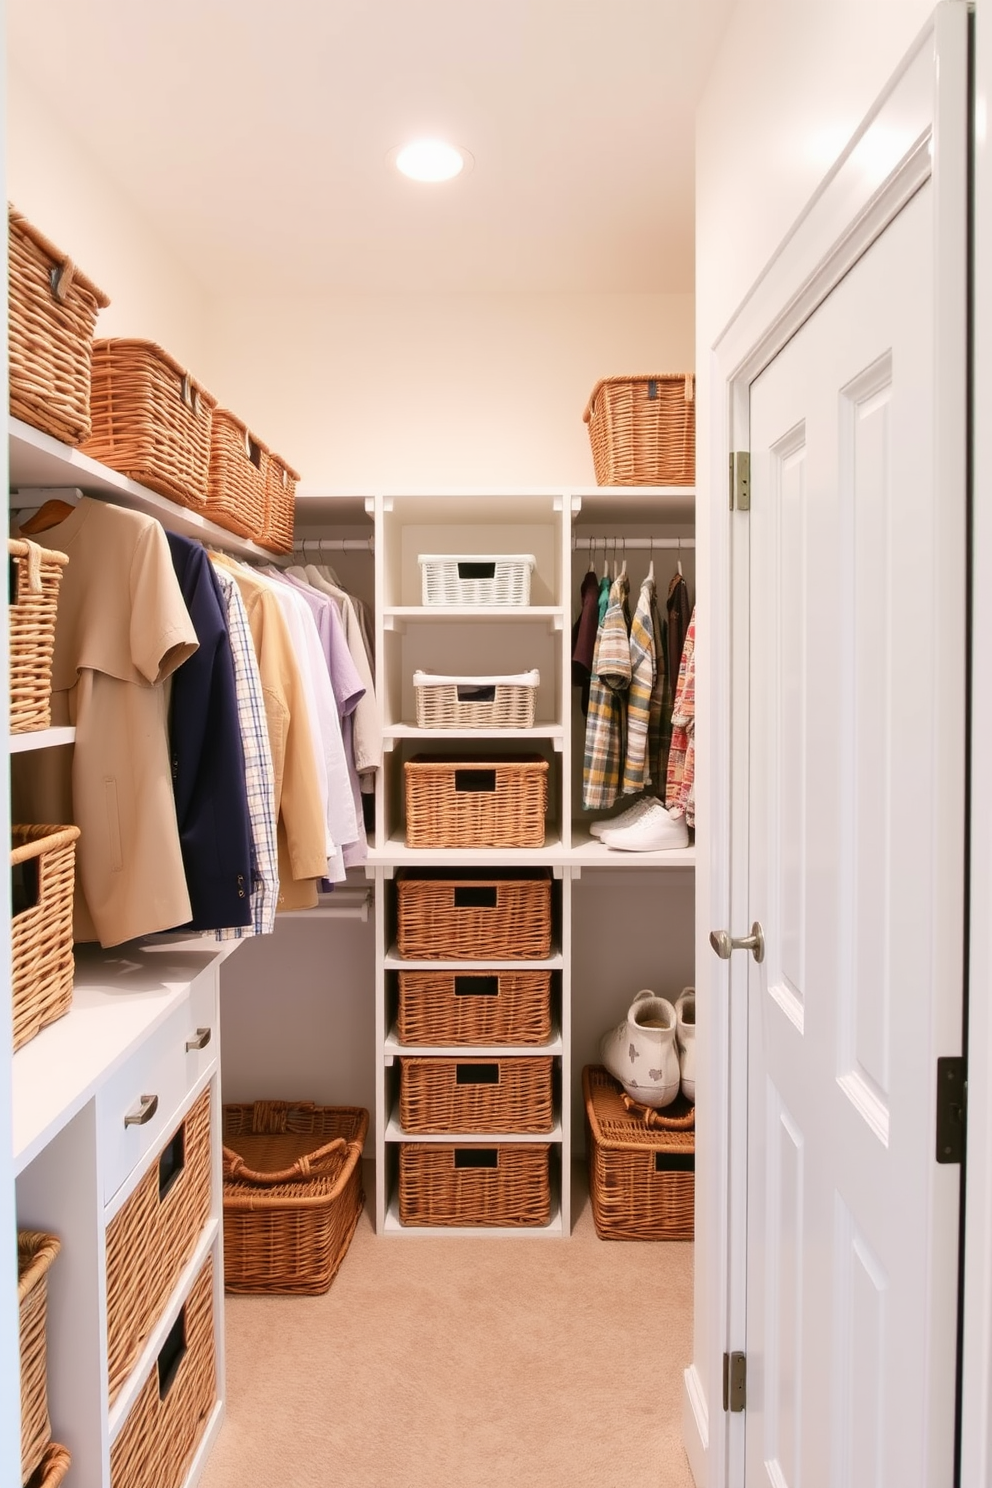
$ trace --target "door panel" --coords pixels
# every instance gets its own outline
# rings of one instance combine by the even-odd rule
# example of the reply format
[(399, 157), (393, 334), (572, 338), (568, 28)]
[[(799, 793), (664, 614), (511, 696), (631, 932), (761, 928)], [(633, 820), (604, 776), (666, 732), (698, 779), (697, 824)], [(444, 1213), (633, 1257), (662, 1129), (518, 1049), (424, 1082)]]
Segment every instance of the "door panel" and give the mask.
[[(963, 820), (964, 543), (956, 566), (935, 561), (941, 522), (956, 524), (965, 493), (943, 489), (934, 469), (933, 187), (927, 183), (751, 386), (750, 915), (764, 924), (767, 956), (749, 977), (748, 1368), (747, 1483), (806, 1488), (923, 1488), (934, 1442), (953, 1440), (954, 1379), (942, 1364), (954, 1354), (958, 1172), (933, 1160), (936, 1054), (959, 1051), (962, 923), (946, 910), (962, 892), (962, 853), (953, 851)], [(957, 860), (959, 882), (947, 883), (946, 863)]]

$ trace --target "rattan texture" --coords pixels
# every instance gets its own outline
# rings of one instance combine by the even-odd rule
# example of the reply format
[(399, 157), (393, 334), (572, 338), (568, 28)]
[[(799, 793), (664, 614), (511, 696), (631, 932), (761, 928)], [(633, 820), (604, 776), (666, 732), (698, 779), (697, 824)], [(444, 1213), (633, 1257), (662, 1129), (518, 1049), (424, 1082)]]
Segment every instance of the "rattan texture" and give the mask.
[(46, 1335), (47, 1311), (47, 1274), (61, 1247), (56, 1236), (36, 1231), (18, 1231), (18, 1286), (20, 1353), (21, 1437), (21, 1478), (26, 1481), (40, 1464), (51, 1437), (47, 1392), (47, 1358)]
[(538, 676), (535, 671), (533, 684), (507, 681), (493, 681), (491, 688), (492, 699), (479, 700), (477, 696), (485, 680), (466, 677), (450, 681), (432, 681), (426, 674), (418, 673), (414, 676), (417, 727), (439, 729), (502, 728), (528, 729), (534, 727)]
[(179, 363), (153, 341), (113, 338), (94, 342), (91, 397), (92, 433), (83, 446), (86, 454), (178, 504), (202, 512), (207, 498), (207, 480), (210, 456), (212, 412), (217, 402)]
[(212, 411), (206, 502), (202, 514), (227, 530), (255, 541), (264, 534), (267, 511), (268, 448), (252, 434), (247, 425), (228, 410), (217, 407)]
[(693, 1238), (694, 1196), (694, 1172), (664, 1166), (667, 1159), (683, 1160), (694, 1157), (694, 1131), (652, 1129), (635, 1113), (624, 1108), (619, 1083), (601, 1066), (586, 1066), (582, 1076), (587, 1132), (590, 1200), (597, 1234), (603, 1239), (628, 1240), (689, 1240)]
[(293, 548), (296, 485), (301, 477), (280, 456), (270, 453), (267, 464), (266, 497), (266, 514), (264, 528), (258, 540), (259, 544), (274, 552), (282, 554), (291, 552)]
[(534, 1227), (548, 1224), (551, 1214), (549, 1144), (504, 1143), (495, 1147), (496, 1167), (455, 1167), (456, 1153), (466, 1151), (477, 1153), (482, 1149), (438, 1143), (401, 1143), (399, 1155), (399, 1216), (402, 1224), (410, 1226)]
[(210, 1091), (207, 1087), (170, 1136), (169, 1143), (181, 1130), (184, 1155), (183, 1165), (165, 1191), (160, 1195), (160, 1161), (153, 1161), (140, 1183), (108, 1225), (106, 1240), (108, 1375), (109, 1397), (111, 1404), (131, 1371), (195, 1247), (210, 1214)]
[(29, 541), (8, 539), (8, 554), (12, 570), (9, 613), (10, 683), (10, 732), (23, 733), (49, 728), (51, 720), (51, 678), (59, 593), (63, 568), (68, 561), (66, 555)]
[(370, 1121), (366, 1109), (273, 1101), (224, 1105), (224, 1230), (225, 1286), (230, 1292), (318, 1294), (327, 1291), (345, 1256), (364, 1204), (361, 1157)]
[(94, 330), (98, 312), (110, 301), (65, 254), (9, 205), (9, 413), (71, 446), (79, 444), (90, 432), (91, 359)]
[(63, 1481), (71, 1465), (71, 1455), (67, 1448), (57, 1443), (51, 1442), (46, 1448), (40, 1463), (33, 1474), (25, 1483), (24, 1488), (57, 1488)]
[(463, 758), (416, 756), (404, 764), (406, 824), (405, 845), (416, 848), (539, 847), (544, 845), (548, 792), (548, 762), (538, 756)]
[[(552, 1032), (550, 971), (463, 973), (448, 971), (401, 971), (398, 975), (399, 990), (396, 1029), (399, 1042), (409, 1045), (501, 1044), (542, 1045), (550, 1039)], [(472, 992), (474, 982), (484, 991)]]
[(597, 485), (693, 485), (695, 478), (695, 414), (694, 375), (687, 373), (602, 378), (594, 388), (583, 416), (588, 426)]
[[(419, 1057), (400, 1057), (400, 1123), (404, 1131), (412, 1134), (457, 1133), (536, 1134), (550, 1132), (554, 1125), (553, 1058), (541, 1056), (483, 1058)], [(496, 1071), (497, 1083), (474, 1083), (463, 1078), (482, 1071)]]
[(182, 1488), (217, 1398), (214, 1328), (212, 1256), (208, 1256), (184, 1304), (184, 1327), (186, 1348), (162, 1399), (157, 1361), (152, 1367), (109, 1453), (111, 1488)]
[(550, 871), (513, 872), (505, 877), (494, 872), (487, 876), (454, 877), (448, 870), (401, 870), (396, 875), (397, 907), (397, 948), (400, 956), (410, 959), (436, 960), (447, 959), (470, 960), (541, 959), (550, 955), (552, 942), (551, 881)]
[(33, 1038), (42, 1028), (65, 1014), (71, 1007), (74, 977), (73, 936), (73, 907), (75, 844), (80, 832), (76, 826), (16, 825), (11, 828), (12, 841), (11, 868), (37, 859), (38, 901), (12, 916), (11, 945), (12, 968), (13, 1046), (15, 1050)]
[[(422, 602), (424, 606), (527, 606), (530, 602), (531, 573), (536, 561), (533, 555), (420, 555), (418, 559), (422, 572)], [(492, 568), (492, 575), (472, 576), (465, 571), (482, 565)]]

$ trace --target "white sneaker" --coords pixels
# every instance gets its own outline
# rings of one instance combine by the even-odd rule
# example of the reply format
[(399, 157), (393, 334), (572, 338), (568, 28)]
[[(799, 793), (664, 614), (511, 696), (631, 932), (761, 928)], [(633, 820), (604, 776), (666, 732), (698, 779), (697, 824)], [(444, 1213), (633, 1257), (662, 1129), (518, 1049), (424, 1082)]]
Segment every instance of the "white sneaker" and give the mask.
[(604, 831), (618, 829), (629, 825), (640, 818), (650, 806), (657, 804), (656, 797), (643, 796), (615, 817), (593, 821), (589, 826), (590, 835), (595, 838), (601, 838)]
[(608, 824), (601, 834), (600, 840), (609, 848), (630, 851), (643, 852), (683, 848), (688, 845), (688, 830), (683, 813), (666, 809), (659, 800), (651, 800), (636, 820), (623, 827), (618, 827)]
[(695, 1097), (695, 1081), (694, 1077), (695, 1055), (695, 999), (694, 988), (686, 987), (674, 1003), (676, 1018), (676, 1031), (681, 1077), (681, 1090), (686, 1099), (694, 1103)]

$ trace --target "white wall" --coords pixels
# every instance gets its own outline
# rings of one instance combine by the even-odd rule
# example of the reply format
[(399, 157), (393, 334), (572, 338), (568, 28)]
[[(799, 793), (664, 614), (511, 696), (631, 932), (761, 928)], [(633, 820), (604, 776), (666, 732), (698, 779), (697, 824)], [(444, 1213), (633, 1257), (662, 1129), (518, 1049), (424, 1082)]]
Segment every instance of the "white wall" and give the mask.
[(205, 292), (169, 254), (123, 190), (97, 169), (72, 134), (53, 119), (49, 108), (13, 65), (8, 67), (6, 100), (7, 198), (111, 298), (111, 305), (98, 316), (96, 335), (136, 337), (157, 341), (195, 374), (204, 361), (204, 330)]
[[(711, 385), (711, 349), (923, 25), (933, 6), (926, 0), (738, 0), (697, 112), (696, 176), (697, 553), (709, 552), (713, 524), (728, 516), (725, 462), (711, 470), (711, 427), (724, 416), (724, 391)], [(728, 1177), (713, 1157), (721, 1134), (716, 1126), (722, 1100), (701, 1103), (697, 1113), (697, 1187), (694, 1352), (687, 1413), (687, 1444), (699, 1488), (715, 1488), (728, 1480), (722, 1396), (722, 1351), (743, 1347), (743, 1336), (728, 1337), (726, 1322), (726, 1272), (719, 1253), (721, 1205)], [(707, 940), (721, 907), (716, 888), (720, 872), (710, 845), (697, 856), (697, 1009), (701, 1089), (725, 1090), (726, 1010), (707, 997), (713, 958)], [(726, 638), (711, 636), (707, 624), (714, 572), (701, 558), (697, 575), (697, 780), (697, 842), (706, 843), (713, 798), (710, 721), (713, 708), (714, 647), (726, 646)], [(711, 1450), (703, 1454), (708, 1431)]]
[(280, 299), (220, 300), (211, 305), (208, 386), (252, 423), (256, 433), (296, 465), (307, 486), (360, 489), (376, 486), (595, 483), (588, 438), (581, 416), (595, 382), (602, 376), (637, 372), (689, 370), (693, 363), (693, 297), (687, 294), (435, 295), (337, 295), (316, 291)]

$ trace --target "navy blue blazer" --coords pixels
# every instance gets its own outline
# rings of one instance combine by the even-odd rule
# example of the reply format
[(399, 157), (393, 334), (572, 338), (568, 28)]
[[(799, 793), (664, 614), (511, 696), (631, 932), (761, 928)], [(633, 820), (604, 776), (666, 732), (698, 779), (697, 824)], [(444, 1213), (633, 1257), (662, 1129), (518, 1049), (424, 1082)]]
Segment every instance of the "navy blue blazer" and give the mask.
[(200, 931), (251, 924), (252, 853), (243, 746), (238, 714), (234, 669), (223, 597), (205, 549), (196, 542), (168, 532), (168, 540), (179, 585), (199, 642), (199, 649), (173, 673), (170, 722), (170, 752), (178, 827), (192, 913), (188, 928)]

